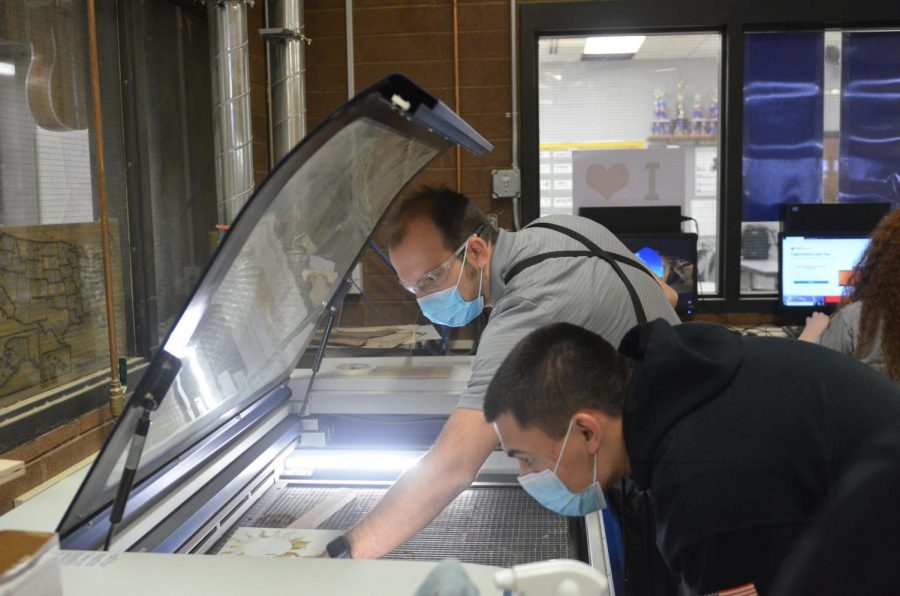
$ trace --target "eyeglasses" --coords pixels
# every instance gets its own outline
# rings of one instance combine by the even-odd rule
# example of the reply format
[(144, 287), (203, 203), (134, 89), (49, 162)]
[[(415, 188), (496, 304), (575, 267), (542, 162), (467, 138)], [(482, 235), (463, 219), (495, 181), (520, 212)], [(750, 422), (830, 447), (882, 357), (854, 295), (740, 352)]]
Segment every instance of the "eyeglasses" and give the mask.
[(453, 262), (466, 247), (468, 242), (468, 238), (447, 260), (437, 267), (420, 277), (417, 281), (412, 284), (408, 284), (402, 281), (399, 282), (402, 287), (411, 293), (422, 296), (433, 292), (444, 283), (448, 275)]
[[(468, 237), (465, 242), (444, 262), (436, 268), (421, 276), (417, 281), (412, 284), (408, 284), (402, 281), (399, 282), (402, 287), (411, 293), (423, 296), (436, 291), (445, 281), (453, 262), (466, 247), (468, 242)], [(478, 238), (485, 228), (486, 224), (483, 224), (472, 234)]]

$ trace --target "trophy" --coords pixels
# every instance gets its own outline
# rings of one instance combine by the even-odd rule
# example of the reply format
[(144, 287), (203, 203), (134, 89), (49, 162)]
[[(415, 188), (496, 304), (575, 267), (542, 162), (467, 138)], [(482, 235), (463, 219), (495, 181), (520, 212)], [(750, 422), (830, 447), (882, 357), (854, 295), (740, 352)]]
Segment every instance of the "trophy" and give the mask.
[(711, 92), (708, 117), (706, 124), (706, 128), (705, 133), (708, 135), (717, 135), (719, 112), (719, 106), (717, 90), (713, 89)]
[(676, 111), (675, 124), (673, 133), (676, 135), (684, 135), (688, 133), (687, 124), (687, 120), (685, 116), (684, 101), (684, 82), (680, 80), (677, 87), (676, 100)]
[(702, 96), (699, 92), (694, 95), (694, 100), (692, 116), (692, 127), (691, 134), (696, 135), (700, 135), (704, 134), (704, 122), (703, 115)]
[(670, 134), (669, 122), (667, 116), (667, 105), (664, 90), (657, 88), (654, 93), (654, 119), (651, 126), (651, 134), (656, 135), (666, 135)]

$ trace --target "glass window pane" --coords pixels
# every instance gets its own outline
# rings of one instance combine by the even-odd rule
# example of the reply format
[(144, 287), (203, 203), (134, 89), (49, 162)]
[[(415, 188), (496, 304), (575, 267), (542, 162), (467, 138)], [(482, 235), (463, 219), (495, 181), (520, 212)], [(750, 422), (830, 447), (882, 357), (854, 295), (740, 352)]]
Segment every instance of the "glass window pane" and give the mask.
[(719, 106), (722, 38), (717, 32), (618, 36), (542, 37), (538, 45), (540, 214), (564, 213), (578, 214), (580, 207), (680, 205), (682, 214), (695, 219), (684, 223), (683, 232), (698, 232), (698, 284), (701, 294), (718, 293), (719, 135)]
[(777, 234), (780, 204), (821, 202), (823, 189), (824, 69), (824, 33), (820, 32), (748, 33), (745, 38), (743, 183), (741, 254), (741, 292), (745, 294), (771, 294), (777, 290), (778, 270)]
[(889, 202), (900, 206), (900, 103), (897, 98), (900, 75), (900, 31), (845, 31), (832, 33), (834, 41), (836, 64), (830, 62), (828, 72), (834, 72), (838, 82), (827, 92), (835, 104), (840, 103), (836, 116), (841, 131), (839, 148), (841, 173), (838, 189), (838, 200), (842, 202)]
[[(778, 291), (779, 275), (777, 237), (780, 227), (780, 205), (785, 203), (900, 202), (900, 104), (896, 100), (896, 82), (900, 77), (900, 63), (895, 58), (900, 49), (900, 31), (831, 30), (806, 32), (764, 32), (747, 34), (745, 42), (743, 200), (741, 271), (741, 294), (773, 294)], [(811, 295), (810, 301), (824, 301), (824, 297)]]
[[(10, 0), (4, 2), (0, 22), (0, 255), (0, 408), (8, 407), (110, 367), (110, 360), (94, 149), (92, 143), (85, 3), (47, 3)], [(121, 355), (127, 354), (129, 309), (126, 291), (130, 284), (124, 185), (113, 178), (123, 170), (121, 120), (115, 116), (119, 85), (115, 6), (98, 6), (97, 21), (101, 43), (101, 100), (105, 113), (106, 168), (111, 244), (111, 266), (118, 348)]]

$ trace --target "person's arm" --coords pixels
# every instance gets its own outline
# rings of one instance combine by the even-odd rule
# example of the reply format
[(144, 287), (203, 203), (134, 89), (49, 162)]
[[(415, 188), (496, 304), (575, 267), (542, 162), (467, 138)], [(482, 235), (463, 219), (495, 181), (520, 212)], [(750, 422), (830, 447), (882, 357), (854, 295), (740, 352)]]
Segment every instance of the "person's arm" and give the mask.
[(482, 397), (501, 362), (521, 337), (551, 320), (534, 302), (523, 298), (513, 299), (508, 298), (495, 305), (489, 323), (482, 335), (467, 387), (460, 399), (459, 405), (449, 418), (436, 442), (429, 451), (416, 465), (401, 476), (375, 508), (354, 528), (346, 534), (352, 558), (376, 558), (386, 554), (424, 528), (460, 493), (469, 486), (487, 457), (499, 442), (492, 425), (486, 422), (481, 406)]
[(828, 316), (820, 312), (814, 312), (811, 316), (806, 318), (806, 324), (804, 329), (798, 337), (799, 340), (816, 343), (829, 324), (830, 320)]
[(855, 354), (861, 308), (861, 303), (857, 302), (842, 307), (833, 314), (827, 327), (816, 341), (821, 345), (851, 356)]
[(359, 524), (346, 534), (352, 558), (380, 558), (417, 533), (429, 523), (458, 495), (469, 486), (484, 462), (499, 441), (492, 426), (486, 422), (482, 410), (457, 408), (450, 417), (435, 444), (417, 464), (402, 475), (373, 510)]
[(657, 281), (664, 292), (669, 303), (673, 308), (677, 305), (679, 296), (678, 293), (660, 278), (656, 276), (654, 276)]

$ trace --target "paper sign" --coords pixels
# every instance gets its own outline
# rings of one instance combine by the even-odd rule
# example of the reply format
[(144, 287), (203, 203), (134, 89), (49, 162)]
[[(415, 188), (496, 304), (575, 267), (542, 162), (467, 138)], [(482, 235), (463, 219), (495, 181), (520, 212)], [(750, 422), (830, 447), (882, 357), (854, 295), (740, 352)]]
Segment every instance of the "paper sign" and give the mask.
[(718, 148), (714, 146), (698, 146), (695, 151), (695, 189), (694, 194), (698, 197), (716, 197), (718, 189), (718, 174), (717, 170), (718, 152)]
[(628, 149), (573, 151), (573, 212), (577, 215), (579, 207), (618, 206), (656, 206), (683, 205), (685, 196), (685, 157), (683, 148), (655, 149)]

